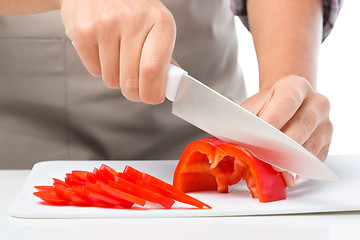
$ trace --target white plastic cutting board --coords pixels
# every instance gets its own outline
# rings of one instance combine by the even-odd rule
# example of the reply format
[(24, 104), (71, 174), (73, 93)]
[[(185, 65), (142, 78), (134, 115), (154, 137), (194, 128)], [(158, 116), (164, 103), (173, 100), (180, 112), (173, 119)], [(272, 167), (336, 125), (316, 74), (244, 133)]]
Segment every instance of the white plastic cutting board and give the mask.
[(36, 185), (52, 185), (52, 177), (64, 179), (66, 173), (76, 170), (83, 170), (92, 171), (94, 167), (99, 167), (103, 162), (121, 172), (126, 164), (142, 171), (146, 172), (171, 183), (173, 173), (178, 161), (59, 161), (42, 162), (35, 165), (24, 185), (18, 194), (13, 204), (9, 210), (9, 214), (14, 217), (25, 218), (119, 218), (142, 217), (185, 217), (218, 216), (260, 215), (323, 212), (348, 211), (360, 210), (360, 156), (330, 156), (326, 163), (340, 179), (339, 181), (328, 181), (301, 179), (296, 187), (288, 190), (288, 199), (269, 203), (259, 203), (257, 199), (253, 199), (244, 183), (240, 183), (230, 188), (230, 193), (224, 194), (213, 192), (203, 192), (189, 194), (214, 207), (210, 209), (195, 209), (185, 204), (175, 203), (172, 209), (163, 209), (151, 204), (145, 206), (148, 208), (137, 207), (132, 209), (115, 209), (91, 207), (53, 206), (42, 204), (40, 200), (32, 194)]

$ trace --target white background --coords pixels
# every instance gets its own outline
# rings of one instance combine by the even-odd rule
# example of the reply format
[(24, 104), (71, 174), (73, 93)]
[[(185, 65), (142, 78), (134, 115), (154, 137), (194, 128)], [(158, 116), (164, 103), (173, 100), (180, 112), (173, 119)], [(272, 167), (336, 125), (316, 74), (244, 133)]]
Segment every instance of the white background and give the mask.
[[(359, 71), (360, 69), (360, 1), (354, 0), (345, 0), (340, 14), (333, 30), (321, 47), (319, 60), (318, 83), (317, 91), (328, 97), (331, 103), (331, 110), (330, 117), (334, 127), (334, 131), (331, 148), (329, 154), (360, 154), (360, 142), (358, 138), (360, 135), (360, 75)], [(249, 97), (258, 91), (258, 73), (256, 57), (251, 35), (237, 19), (237, 24), (239, 40), (239, 62), (243, 70), (246, 82)]]

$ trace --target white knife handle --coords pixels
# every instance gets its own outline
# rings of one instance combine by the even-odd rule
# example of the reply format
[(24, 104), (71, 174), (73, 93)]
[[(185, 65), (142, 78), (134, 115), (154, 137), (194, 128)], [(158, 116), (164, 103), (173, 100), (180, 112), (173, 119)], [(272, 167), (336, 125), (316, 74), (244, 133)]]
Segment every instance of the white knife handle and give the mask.
[(183, 75), (188, 73), (186, 71), (174, 65), (170, 64), (169, 63), (168, 75), (167, 77), (166, 90), (165, 94), (167, 99), (171, 101), (174, 101), (177, 93), (177, 91)]

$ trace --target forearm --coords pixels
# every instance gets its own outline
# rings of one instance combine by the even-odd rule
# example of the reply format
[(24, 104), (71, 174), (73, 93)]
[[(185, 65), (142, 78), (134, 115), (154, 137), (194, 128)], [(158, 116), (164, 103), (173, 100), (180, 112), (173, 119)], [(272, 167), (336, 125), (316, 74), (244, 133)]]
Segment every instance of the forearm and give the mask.
[(9, 14), (30, 14), (44, 12), (59, 9), (59, 0), (0, 0), (0, 14), (6, 15)]
[(250, 30), (251, 30), (257, 55), (259, 68), (260, 89), (266, 88), (271, 86), (282, 77), (289, 75), (297, 75), (308, 79), (314, 88), (316, 87), (317, 64), (318, 54), (322, 36), (322, 0), (303, 0), (299, 1), (277, 0), (248, 0), (247, 4)]

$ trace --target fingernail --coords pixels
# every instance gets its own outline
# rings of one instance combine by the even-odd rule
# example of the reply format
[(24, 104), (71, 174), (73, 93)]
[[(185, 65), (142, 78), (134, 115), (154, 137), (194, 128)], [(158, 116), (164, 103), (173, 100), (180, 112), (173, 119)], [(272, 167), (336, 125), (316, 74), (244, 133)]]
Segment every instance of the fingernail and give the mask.
[(282, 172), (283, 177), (285, 182), (288, 188), (289, 187), (295, 187), (296, 185), (296, 178), (292, 173), (286, 172)]

